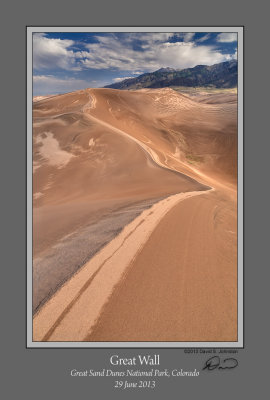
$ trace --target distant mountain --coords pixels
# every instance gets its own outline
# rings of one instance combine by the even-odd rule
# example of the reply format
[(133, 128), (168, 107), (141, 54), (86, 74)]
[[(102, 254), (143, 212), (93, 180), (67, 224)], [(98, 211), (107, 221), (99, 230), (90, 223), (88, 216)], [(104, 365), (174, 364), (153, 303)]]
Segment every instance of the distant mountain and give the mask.
[(127, 79), (120, 82), (105, 86), (106, 88), (123, 89), (129, 90), (129, 89), (152, 88), (159, 88), (175, 86), (201, 87), (206, 86), (210, 86), (218, 88), (231, 88), (237, 86), (237, 63), (236, 59), (231, 61), (224, 62), (210, 66), (204, 65), (198, 65), (193, 68), (189, 68), (180, 70), (176, 70), (168, 67), (167, 68), (163, 68), (151, 73), (146, 73), (134, 78)]

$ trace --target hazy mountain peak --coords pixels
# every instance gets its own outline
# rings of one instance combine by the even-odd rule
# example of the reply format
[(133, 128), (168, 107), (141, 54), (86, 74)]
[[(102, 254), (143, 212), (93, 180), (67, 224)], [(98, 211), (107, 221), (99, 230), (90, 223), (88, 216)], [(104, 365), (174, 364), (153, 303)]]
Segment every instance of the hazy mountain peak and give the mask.
[(161, 68), (154, 72), (171, 72), (175, 71), (175, 69), (168, 67), (165, 67)]

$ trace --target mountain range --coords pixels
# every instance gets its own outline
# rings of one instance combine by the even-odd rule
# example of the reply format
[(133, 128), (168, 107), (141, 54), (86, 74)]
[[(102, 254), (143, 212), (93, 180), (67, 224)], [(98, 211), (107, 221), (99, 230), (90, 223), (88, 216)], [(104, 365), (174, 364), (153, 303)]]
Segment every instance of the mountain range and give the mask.
[(198, 65), (192, 68), (182, 69), (162, 68), (154, 72), (143, 74), (135, 78), (126, 79), (120, 82), (104, 86), (108, 88), (130, 90), (145, 88), (153, 88), (176, 87), (182, 86), (193, 87), (204, 87), (227, 88), (232, 88), (237, 86), (237, 76), (238, 64), (236, 60), (232, 60), (208, 66), (206, 65)]

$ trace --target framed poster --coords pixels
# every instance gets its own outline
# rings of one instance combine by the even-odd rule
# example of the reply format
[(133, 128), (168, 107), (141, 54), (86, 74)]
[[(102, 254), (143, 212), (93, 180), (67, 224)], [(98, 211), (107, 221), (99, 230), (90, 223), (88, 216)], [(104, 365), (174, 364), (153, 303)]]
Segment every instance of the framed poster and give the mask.
[(1, 210), (2, 312), (1, 317), (2, 369), (1, 398), (58, 399), (158, 399), (171, 398), (202, 399), (255, 397), (267, 391), (268, 308), (267, 193), (268, 134), (268, 98), (267, 83), (269, 60), (267, 3), (219, 2), (201, 2), (117, 1), (38, 2), (29, 0), (22, 6), (4, 0), (2, 18), (1, 98), (4, 105), (1, 117)]
[[(27, 322), (27, 347), (32, 348), (103, 348), (243, 348), (243, 26), (139, 27), (35, 27), (27, 28)], [(114, 356), (113, 365), (159, 365), (159, 355), (136, 359)], [(218, 360), (215, 355), (208, 367), (235, 368), (237, 361), (233, 358)]]

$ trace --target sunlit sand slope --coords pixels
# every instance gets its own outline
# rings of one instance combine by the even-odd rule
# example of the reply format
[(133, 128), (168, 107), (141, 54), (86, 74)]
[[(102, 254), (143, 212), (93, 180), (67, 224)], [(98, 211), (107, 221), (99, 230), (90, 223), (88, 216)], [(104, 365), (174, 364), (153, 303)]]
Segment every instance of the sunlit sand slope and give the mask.
[[(33, 108), (34, 138), (33, 186), (34, 190), (34, 310), (39, 310), (34, 319), (34, 340), (55, 341), (233, 341), (237, 339), (237, 93), (222, 91), (216, 93), (198, 92), (194, 95), (182, 94), (171, 89), (124, 91), (109, 89), (87, 89), (36, 101)], [(174, 199), (167, 203), (166, 198)]]
[[(33, 306), (35, 310), (42, 304), (80, 267), (131, 219), (137, 215), (137, 211), (131, 213), (129, 207), (146, 208), (162, 197), (181, 192), (206, 189), (206, 187), (190, 177), (163, 166), (155, 153), (137, 138), (111, 124), (109, 119), (99, 119), (91, 113), (104, 107), (102, 99), (99, 99), (89, 90), (59, 96), (55, 96), (36, 102), (33, 107), (34, 125), (33, 147), (34, 229), (34, 290)], [(105, 225), (108, 215), (115, 216), (109, 230)], [(89, 242), (90, 233), (100, 239)], [(111, 115), (109, 106), (104, 111), (104, 116)], [(73, 247), (79, 240), (80, 246)], [(129, 214), (129, 219), (122, 217)], [(108, 90), (108, 96), (112, 91)]]

